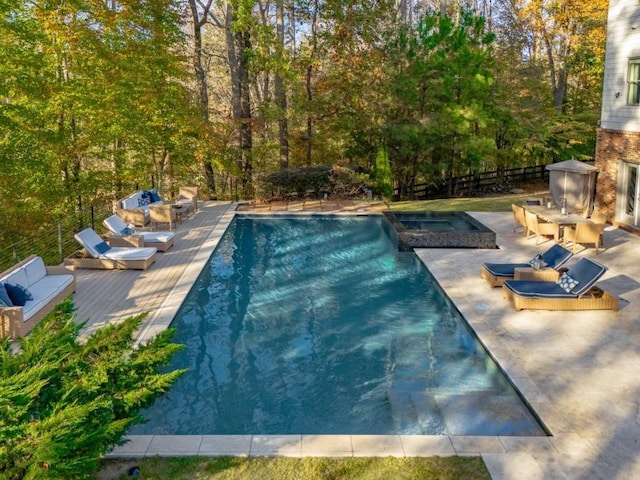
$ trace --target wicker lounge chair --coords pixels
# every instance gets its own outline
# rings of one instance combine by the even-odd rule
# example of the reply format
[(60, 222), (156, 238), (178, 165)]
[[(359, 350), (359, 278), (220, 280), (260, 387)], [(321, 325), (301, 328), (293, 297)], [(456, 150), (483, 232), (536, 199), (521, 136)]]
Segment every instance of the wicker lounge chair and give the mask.
[[(503, 283), (503, 296), (513, 305), (516, 310), (528, 309), (549, 310), (609, 310), (618, 311), (618, 298), (595, 286), (596, 281), (606, 272), (607, 268), (588, 258), (582, 258), (572, 266), (565, 274), (570, 278), (561, 277), (558, 282), (540, 281), (526, 281), (510, 280)], [(577, 282), (577, 284), (565, 283), (566, 290), (559, 284), (565, 279), (570, 282)]]
[[(519, 280), (524, 279), (529, 270), (534, 270), (531, 262), (529, 263), (486, 263), (481, 266), (481, 277), (487, 281), (493, 287), (503, 286), (504, 281), (514, 279)], [(534, 271), (535, 279), (539, 281), (555, 281), (559, 276), (558, 269), (568, 261), (572, 256), (571, 252), (559, 244), (555, 244), (541, 255), (545, 269)]]
[(75, 239), (83, 246), (83, 251), (65, 259), (65, 264), (78, 268), (101, 269), (139, 269), (146, 270), (155, 260), (156, 248), (152, 247), (143, 247), (139, 248), (127, 247), (110, 247), (92, 228), (88, 228), (74, 235)]
[(103, 220), (103, 224), (111, 231), (113, 235), (107, 242), (112, 246), (118, 246), (155, 247), (158, 251), (163, 252), (167, 251), (174, 243), (175, 232), (165, 231), (140, 231), (138, 230), (132, 231), (118, 215), (113, 215)]

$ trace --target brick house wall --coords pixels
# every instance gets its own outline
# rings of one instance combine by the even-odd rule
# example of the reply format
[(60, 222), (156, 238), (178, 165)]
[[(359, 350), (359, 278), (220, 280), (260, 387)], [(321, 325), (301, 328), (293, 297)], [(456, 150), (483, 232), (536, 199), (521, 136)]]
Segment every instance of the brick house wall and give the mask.
[(597, 133), (595, 165), (599, 170), (597, 181), (596, 198), (599, 210), (606, 215), (612, 222), (616, 215), (616, 197), (618, 186), (618, 178), (620, 161), (640, 164), (640, 132), (610, 130), (599, 128)]

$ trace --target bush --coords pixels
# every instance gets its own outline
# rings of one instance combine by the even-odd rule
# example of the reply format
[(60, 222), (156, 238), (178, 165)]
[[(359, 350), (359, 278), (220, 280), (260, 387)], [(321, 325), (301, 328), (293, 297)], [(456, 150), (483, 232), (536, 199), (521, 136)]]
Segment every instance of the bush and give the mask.
[(288, 197), (299, 198), (305, 198), (309, 197), (320, 198), (325, 194), (332, 197), (348, 197), (363, 193), (361, 187), (366, 184), (365, 179), (348, 168), (339, 166), (317, 165), (313, 166), (284, 170), (268, 173), (258, 178), (256, 182), (257, 187), (256, 197), (261, 200), (268, 200), (274, 198), (284, 198)]
[(167, 364), (172, 355), (182, 347), (169, 342), (174, 332), (167, 330), (139, 348), (134, 348), (133, 334), (138, 328), (145, 315), (128, 318), (118, 325), (110, 325), (96, 332), (83, 343), (77, 337), (82, 326), (72, 321), (73, 304), (68, 298), (39, 324), (28, 337), (19, 339), (19, 352), (13, 353), (7, 340), (3, 340), (0, 352), (0, 465), (1, 478), (14, 479), (43, 478), (68, 479), (93, 478), (99, 467), (99, 458), (121, 442), (122, 437), (130, 425), (142, 421), (139, 411), (165, 392), (184, 371), (180, 370), (159, 374), (159, 367)]

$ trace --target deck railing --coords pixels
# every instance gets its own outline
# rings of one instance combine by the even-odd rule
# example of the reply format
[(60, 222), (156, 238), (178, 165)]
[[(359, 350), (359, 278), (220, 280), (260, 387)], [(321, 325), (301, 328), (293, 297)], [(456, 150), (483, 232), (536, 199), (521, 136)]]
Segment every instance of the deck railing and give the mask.
[(112, 214), (112, 205), (91, 205), (66, 218), (44, 226), (35, 233), (24, 238), (19, 241), (0, 249), (0, 271), (6, 270), (31, 254), (41, 256), (47, 265), (54, 265), (62, 263), (65, 258), (81, 247), (73, 237), (73, 234), (87, 227), (91, 227), (99, 232), (103, 231), (102, 220)]

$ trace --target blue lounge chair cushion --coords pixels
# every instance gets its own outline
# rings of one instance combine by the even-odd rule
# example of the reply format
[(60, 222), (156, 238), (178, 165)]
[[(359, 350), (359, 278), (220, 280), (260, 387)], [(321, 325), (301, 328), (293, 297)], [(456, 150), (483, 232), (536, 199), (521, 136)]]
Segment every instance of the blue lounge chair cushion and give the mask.
[(587, 258), (582, 258), (568, 269), (567, 273), (573, 278), (580, 283), (571, 291), (576, 295), (580, 295), (586, 293), (604, 274), (607, 270), (607, 268), (592, 260)]
[(537, 281), (506, 281), (503, 286), (519, 296), (524, 297), (559, 298), (576, 298), (575, 294), (566, 292), (560, 285), (555, 282)]
[[(555, 244), (542, 254), (542, 259), (545, 265), (553, 268), (557, 270), (572, 257), (572, 252), (561, 246), (562, 245)], [(485, 263), (484, 266), (494, 277), (513, 277), (515, 273), (515, 268), (526, 268), (531, 266), (531, 263), (504, 263), (500, 264), (496, 263)]]
[(542, 254), (542, 259), (546, 266), (549, 266), (557, 270), (561, 266), (569, 260), (573, 255), (571, 251), (561, 246), (562, 245), (555, 244)]
[(525, 268), (530, 267), (530, 263), (517, 263), (507, 264), (489, 263), (485, 263), (484, 266), (494, 277), (514, 277), (516, 267), (517, 268)]
[(607, 268), (588, 258), (582, 258), (571, 267), (566, 273), (575, 280), (579, 282), (568, 294), (559, 284), (554, 282), (518, 281), (506, 281), (503, 286), (517, 295), (527, 297), (556, 298), (575, 298), (587, 292), (607, 270)]

